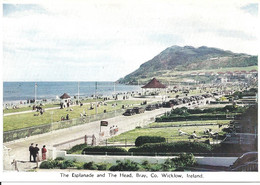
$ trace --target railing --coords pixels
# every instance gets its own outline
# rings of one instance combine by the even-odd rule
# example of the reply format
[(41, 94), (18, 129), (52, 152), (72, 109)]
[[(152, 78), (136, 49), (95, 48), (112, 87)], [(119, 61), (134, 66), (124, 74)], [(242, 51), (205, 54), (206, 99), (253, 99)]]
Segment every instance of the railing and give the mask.
[(230, 170), (233, 171), (258, 171), (258, 162), (250, 162), (246, 163), (237, 167), (233, 169)]
[(46, 133), (55, 130), (66, 128), (87, 123), (104, 119), (110, 118), (121, 115), (126, 110), (121, 109), (119, 110), (113, 111), (105, 113), (103, 113), (95, 115), (86, 116), (74, 119), (56, 122), (37, 126), (20, 129), (17, 130), (7, 131), (3, 133), (3, 141), (6, 142), (28, 137), (35, 135)]
[[(107, 151), (101, 152), (93, 152), (83, 151), (82, 154), (85, 155), (89, 155), (114, 156), (151, 156), (178, 156), (184, 152), (105, 152)], [(187, 153), (191, 153), (195, 156), (208, 157), (238, 157), (242, 155), (242, 153), (201, 153), (185, 152)]]

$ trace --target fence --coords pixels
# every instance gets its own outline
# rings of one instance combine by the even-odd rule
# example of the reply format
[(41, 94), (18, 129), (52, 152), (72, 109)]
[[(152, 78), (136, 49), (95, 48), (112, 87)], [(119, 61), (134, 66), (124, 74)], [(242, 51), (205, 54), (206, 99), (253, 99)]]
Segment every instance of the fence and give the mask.
[(69, 149), (74, 146), (78, 144), (82, 144), (83, 143), (87, 145), (95, 146), (96, 144), (96, 137), (93, 135), (84, 135), (84, 136), (77, 138), (66, 141), (61, 143), (55, 144), (52, 146), (58, 149)]
[(113, 111), (105, 113), (98, 114), (96, 115), (84, 116), (79, 118), (68, 120), (51, 123), (37, 126), (20, 129), (17, 130), (7, 131), (3, 133), (3, 141), (6, 142), (28, 137), (35, 135), (46, 133), (51, 131), (70, 127), (87, 123), (104, 119), (110, 118), (121, 115), (126, 110), (121, 109), (119, 110)]
[[(89, 155), (106, 156), (155, 156), (153, 157), (162, 156), (178, 156), (184, 152), (177, 153), (179, 152), (87, 152), (83, 151), (82, 155)], [(238, 157), (242, 155), (244, 153), (191, 153), (195, 156), (200, 157)]]
[(231, 170), (234, 171), (258, 171), (258, 162), (254, 161), (256, 162), (249, 162), (245, 164), (239, 166)]

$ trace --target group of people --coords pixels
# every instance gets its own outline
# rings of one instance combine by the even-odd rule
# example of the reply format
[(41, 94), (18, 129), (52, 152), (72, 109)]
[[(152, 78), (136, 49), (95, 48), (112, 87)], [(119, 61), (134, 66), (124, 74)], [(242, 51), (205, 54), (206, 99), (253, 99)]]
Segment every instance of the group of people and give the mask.
[[(188, 133), (181, 131), (183, 130), (178, 129), (179, 136), (188, 135), (189, 137), (189, 139), (200, 139), (201, 137), (202, 136), (197, 136), (196, 131), (192, 131), (194, 132), (192, 134), (188, 134)], [(212, 129), (205, 129), (204, 134), (206, 134), (210, 136), (208, 137), (213, 137), (213, 138), (218, 135), (218, 132), (213, 132)]]
[(62, 116), (61, 117), (61, 121), (68, 120), (69, 120), (69, 114), (67, 114), (66, 117)]
[(116, 124), (116, 126), (112, 125), (114, 126), (110, 127), (110, 135), (115, 135), (118, 131), (119, 130)]
[[(36, 162), (40, 161), (39, 153), (40, 149), (39, 150), (38, 145), (37, 143), (34, 147), (34, 143), (31, 143), (30, 148), (29, 146), (30, 158), (30, 162)], [(42, 160), (46, 160), (46, 156), (47, 150), (45, 145), (43, 145), (43, 148), (41, 150), (42, 156)], [(32, 159), (33, 156), (33, 161)]]

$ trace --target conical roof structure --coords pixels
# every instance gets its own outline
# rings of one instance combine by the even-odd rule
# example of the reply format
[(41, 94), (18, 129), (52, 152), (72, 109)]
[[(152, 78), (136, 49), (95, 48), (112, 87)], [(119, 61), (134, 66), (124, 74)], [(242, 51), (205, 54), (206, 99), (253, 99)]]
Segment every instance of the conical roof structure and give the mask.
[(166, 88), (166, 86), (161, 83), (155, 78), (153, 78), (149, 83), (142, 87), (143, 88)]
[(66, 93), (65, 93), (61, 96), (59, 97), (62, 99), (67, 99), (71, 97)]

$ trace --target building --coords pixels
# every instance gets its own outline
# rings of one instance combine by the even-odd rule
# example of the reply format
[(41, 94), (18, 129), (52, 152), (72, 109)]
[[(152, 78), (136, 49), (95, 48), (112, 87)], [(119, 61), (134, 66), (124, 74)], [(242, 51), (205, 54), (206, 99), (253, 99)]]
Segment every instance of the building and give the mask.
[(160, 90), (165, 89), (166, 91), (167, 86), (161, 83), (155, 78), (154, 77), (151, 81), (144, 86), (142, 87), (141, 88), (145, 90), (145, 95), (148, 92), (152, 93), (150, 94), (153, 95), (157, 95), (162, 91)]
[(64, 93), (61, 97), (60, 95), (61, 103), (66, 104), (70, 102), (71, 98), (67, 93)]

